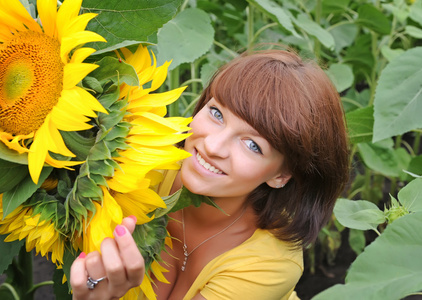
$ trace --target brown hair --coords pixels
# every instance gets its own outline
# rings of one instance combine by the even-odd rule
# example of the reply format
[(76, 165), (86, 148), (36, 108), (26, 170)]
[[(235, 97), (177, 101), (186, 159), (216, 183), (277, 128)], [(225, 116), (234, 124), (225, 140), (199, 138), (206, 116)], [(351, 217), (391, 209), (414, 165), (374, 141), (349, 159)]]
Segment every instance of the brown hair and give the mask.
[(194, 115), (213, 97), (254, 128), (277, 150), (285, 156), (285, 169), (292, 177), (284, 188), (276, 189), (270, 187), (265, 183), (256, 188), (248, 197), (258, 216), (258, 228), (271, 230), (279, 239), (291, 242), (299, 246), (307, 245), (315, 240), (321, 228), (331, 216), (335, 201), (344, 188), (348, 178), (348, 145), (343, 112), (338, 93), (327, 76), (317, 64), (311, 61), (304, 62), (294, 53), (281, 50), (269, 50), (250, 53), (245, 53), (221, 68), (211, 80), (209, 85), (203, 92), (195, 110)]

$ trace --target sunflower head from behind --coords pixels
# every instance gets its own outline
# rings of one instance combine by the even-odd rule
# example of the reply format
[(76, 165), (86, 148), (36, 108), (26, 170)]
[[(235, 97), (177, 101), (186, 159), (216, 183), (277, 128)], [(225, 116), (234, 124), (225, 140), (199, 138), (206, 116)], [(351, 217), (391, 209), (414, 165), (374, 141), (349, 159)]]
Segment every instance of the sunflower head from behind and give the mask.
[[(64, 258), (77, 256), (79, 252), (99, 251), (101, 242), (106, 237), (112, 237), (114, 228), (124, 217), (135, 215), (138, 221), (134, 236), (145, 259), (147, 270), (159, 280), (166, 281), (162, 273), (166, 271), (160, 264), (160, 252), (169, 241), (166, 229), (168, 205), (156, 192), (155, 188), (163, 178), (162, 170), (179, 169), (178, 162), (190, 155), (174, 145), (187, 137), (189, 118), (166, 117), (166, 106), (177, 100), (185, 88), (179, 88), (165, 92), (157, 92), (166, 79), (169, 61), (158, 67), (154, 54), (141, 44), (134, 52), (123, 48), (102, 57), (92, 56), (94, 49), (83, 47), (86, 42), (106, 41), (98, 34), (84, 30), (95, 14), (88, 13), (79, 15), (82, 0), (65, 0), (58, 9), (56, 0), (37, 0), (38, 17), (34, 18), (18, 0), (0, 0), (0, 168), (10, 170), (10, 175), (0, 178), (0, 234), (7, 235), (5, 243), (25, 239), (26, 250), (49, 257), (60, 267), (65, 268), (70, 261)], [(147, 275), (141, 286), (126, 295), (127, 299), (134, 299), (141, 289), (150, 300), (155, 298), (150, 279)], [(88, 57), (90, 61), (99, 60), (92, 64), (86, 62)]]

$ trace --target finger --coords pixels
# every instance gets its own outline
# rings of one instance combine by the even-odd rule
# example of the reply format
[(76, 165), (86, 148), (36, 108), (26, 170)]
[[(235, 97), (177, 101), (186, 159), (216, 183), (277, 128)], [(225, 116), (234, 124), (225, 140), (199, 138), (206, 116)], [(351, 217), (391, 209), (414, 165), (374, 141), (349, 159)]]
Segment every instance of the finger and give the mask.
[(125, 267), (122, 262), (118, 247), (114, 239), (105, 239), (101, 245), (101, 249), (103, 257), (103, 262), (107, 277), (112, 290), (117, 290), (128, 281), (126, 274)]
[(86, 272), (85, 259), (86, 255), (83, 251), (79, 256), (73, 263), (70, 270), (70, 283), (72, 287), (72, 288), (75, 300), (79, 297), (81, 297), (88, 292), (88, 290), (86, 286), (87, 276)]
[(141, 284), (145, 271), (145, 265), (144, 260), (135, 242), (128, 229), (125, 226), (117, 225), (114, 231), (115, 240), (120, 252), (120, 256), (125, 267), (128, 280), (132, 283), (133, 286), (137, 286)]
[(126, 227), (131, 234), (132, 234), (135, 228), (136, 222), (137, 222), (137, 218), (136, 217), (132, 215), (133, 216), (129, 216), (123, 219), (122, 224), (122, 225)]
[[(106, 272), (101, 255), (98, 251), (95, 251), (88, 253), (85, 259), (85, 263), (86, 269), (88, 276), (95, 280), (97, 280), (106, 276)], [(106, 280), (102, 280), (95, 286), (95, 290), (97, 291), (102, 288), (106, 284)]]

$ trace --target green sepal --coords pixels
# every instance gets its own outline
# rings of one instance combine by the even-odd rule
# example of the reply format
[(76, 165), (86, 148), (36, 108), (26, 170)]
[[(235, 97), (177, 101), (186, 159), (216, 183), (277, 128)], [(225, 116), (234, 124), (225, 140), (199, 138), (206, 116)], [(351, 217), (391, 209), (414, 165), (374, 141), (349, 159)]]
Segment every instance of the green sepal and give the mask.
[(154, 212), (155, 217), (158, 218), (163, 216), (169, 213), (177, 203), (179, 199), (182, 192), (182, 189), (180, 189), (171, 195), (164, 197), (162, 197), (162, 199), (165, 203), (166, 204), (166, 208), (157, 208)]
[(5, 192), (11, 189), (16, 186), (19, 182), (23, 180), (23, 178), (27, 177), (29, 174), (28, 166), (0, 159), (0, 194)]
[(116, 84), (112, 84), (110, 85), (106, 84), (103, 89), (107, 92), (106, 93), (98, 97), (97, 99), (101, 104), (104, 108), (109, 109), (111, 105), (117, 101), (119, 97), (120, 93), (120, 91), (117, 85)]
[(117, 138), (111, 141), (105, 141), (107, 146), (111, 153), (111, 156), (114, 157), (119, 157), (120, 155), (118, 152), (118, 150), (125, 150), (129, 148), (130, 148), (130, 146), (126, 144), (126, 139), (122, 138)]
[(210, 205), (215, 207), (225, 214), (227, 215), (222, 208), (221, 208), (213, 201), (210, 198), (206, 196), (200, 195), (195, 194), (191, 192), (185, 187), (183, 187), (178, 201), (177, 202), (170, 211), (170, 212), (174, 212), (178, 210), (182, 209), (191, 205), (198, 207), (203, 203)]
[(95, 137), (85, 137), (79, 134), (78, 132), (74, 131), (66, 132), (68, 131), (62, 131), (61, 134), (64, 140), (66, 145), (69, 149), (70, 151), (76, 155), (76, 160), (85, 160), (95, 142)]
[(100, 125), (100, 130), (97, 135), (97, 141), (104, 139), (114, 126), (115, 126), (121, 121), (124, 116), (126, 112), (124, 111), (114, 111), (112, 112), (111, 113), (107, 115), (103, 114), (99, 116), (98, 120)]
[[(113, 176), (114, 172), (114, 167), (107, 162), (111, 160), (97, 160), (95, 161), (89, 161), (90, 171), (90, 176), (94, 174), (96, 174), (104, 176), (109, 177)], [(98, 184), (99, 183), (95, 180), (96, 183)]]
[(10, 190), (3, 193), (3, 199), (2, 197), (3, 207), (3, 219), (10, 213), (20, 205), (30, 198), (38, 189), (49, 175), (52, 172), (53, 168), (49, 167), (45, 167), (47, 168), (43, 168), (39, 177), (38, 184), (35, 184), (32, 180), (30, 176), (27, 176)]
[(88, 157), (89, 161), (98, 160), (111, 159), (111, 153), (106, 144), (105, 141), (100, 141), (96, 143), (91, 149)]
[(75, 186), (77, 187), (77, 191), (82, 197), (93, 198), (98, 198), (102, 199), (102, 195), (103, 195), (101, 188), (90, 178), (86, 176), (77, 179), (77, 182)]
[(129, 122), (121, 122), (115, 126), (110, 130), (105, 138), (105, 140), (109, 141), (113, 140), (117, 138), (126, 138), (129, 133), (132, 126)]
[(131, 86), (139, 86), (138, 76), (133, 66), (123, 61), (120, 62), (117, 58), (106, 56), (96, 63), (100, 67), (89, 74), (98, 80), (102, 84), (111, 81), (118, 84), (125, 83)]
[(98, 174), (91, 173), (90, 176), (93, 181), (94, 181), (99, 185), (103, 186), (108, 187), (108, 185), (105, 178), (102, 175)]
[(2, 159), (7, 161), (14, 162), (19, 164), (28, 165), (28, 155), (27, 153), (19, 154), (18, 152), (11, 149), (7, 147), (4, 143), (0, 141), (0, 159)]
[(90, 76), (86, 76), (82, 81), (83, 86), (96, 92), (97, 93), (103, 93), (103, 88), (101, 84), (97, 79), (97, 78)]
[(146, 270), (149, 270), (151, 263), (159, 257), (162, 250), (164, 250), (164, 242), (167, 235), (167, 215), (159, 218), (155, 218), (151, 221), (147, 223), (140, 225), (136, 226), (134, 231), (132, 235), (145, 261)]

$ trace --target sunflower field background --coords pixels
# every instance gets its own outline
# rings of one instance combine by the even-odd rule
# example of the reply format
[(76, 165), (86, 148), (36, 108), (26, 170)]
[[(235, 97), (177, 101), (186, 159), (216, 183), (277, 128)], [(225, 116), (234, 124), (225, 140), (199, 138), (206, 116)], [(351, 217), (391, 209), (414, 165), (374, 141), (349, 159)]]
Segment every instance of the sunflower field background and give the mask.
[[(173, 0), (120, 0), (37, 0), (0, 0), (0, 195), (2, 204), (0, 212), (0, 273), (7, 274), (7, 279), (0, 287), (0, 299), (33, 299), (37, 287), (30, 276), (31, 252), (45, 257), (57, 266), (54, 277), (54, 290), (57, 299), (71, 298), (65, 278), (72, 262), (79, 252), (96, 250), (104, 237), (109, 236), (124, 216), (135, 213), (139, 222), (134, 235), (146, 260), (148, 271), (165, 282), (165, 266), (158, 255), (167, 239), (165, 228), (166, 214), (174, 205), (178, 196), (161, 199), (153, 190), (161, 178), (161, 170), (177, 168), (177, 162), (187, 155), (173, 145), (185, 137), (192, 111), (201, 91), (217, 68), (245, 50), (280, 43), (297, 51), (302, 57), (317, 60), (325, 69), (341, 96), (349, 130), (351, 157), (351, 182), (337, 203), (331, 220), (321, 232), (318, 241), (305, 252), (305, 273), (296, 289), (300, 299), (415, 299), (422, 293), (422, 234), (419, 229), (422, 225), (422, 117), (422, 0)], [(150, 281), (147, 276), (142, 286), (129, 292), (124, 298), (135, 299), (141, 288), (151, 300), (155, 298)], [(352, 255), (351, 264), (346, 266), (347, 273), (332, 273), (346, 252)], [(328, 284), (318, 284), (318, 289), (308, 284), (319, 273), (328, 278), (337, 277)]]

